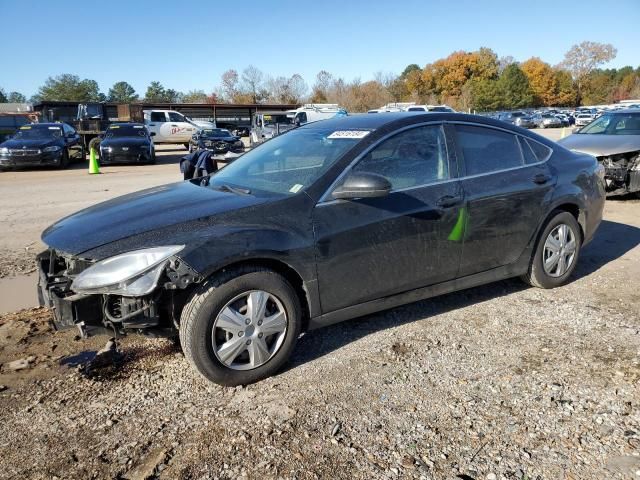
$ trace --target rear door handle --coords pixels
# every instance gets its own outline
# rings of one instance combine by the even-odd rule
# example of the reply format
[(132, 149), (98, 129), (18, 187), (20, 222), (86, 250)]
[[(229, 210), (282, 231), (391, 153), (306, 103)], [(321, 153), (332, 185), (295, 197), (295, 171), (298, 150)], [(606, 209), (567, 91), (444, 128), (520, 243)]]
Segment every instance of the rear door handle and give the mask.
[(464, 197), (460, 196), (446, 195), (436, 201), (436, 206), (444, 208), (449, 208), (457, 205), (461, 203)]
[(534, 183), (541, 185), (546, 183), (551, 180), (551, 176), (544, 174), (536, 174), (533, 179)]

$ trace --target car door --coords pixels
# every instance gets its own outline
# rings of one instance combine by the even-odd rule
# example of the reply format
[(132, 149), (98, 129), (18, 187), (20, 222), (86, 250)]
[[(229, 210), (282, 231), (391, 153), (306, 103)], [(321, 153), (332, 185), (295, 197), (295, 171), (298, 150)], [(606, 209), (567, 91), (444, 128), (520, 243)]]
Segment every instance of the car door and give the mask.
[(171, 140), (174, 143), (188, 143), (191, 139), (192, 135), (196, 133), (196, 128), (189, 122), (186, 119), (183, 115), (177, 112), (170, 111), (168, 112)]
[(498, 128), (468, 124), (456, 124), (454, 128), (457, 156), (461, 161), (461, 167), (464, 174), (461, 181), (465, 197), (465, 214), (464, 243), (459, 275), (463, 276), (514, 263), (521, 255), (535, 234), (546, 204), (545, 199), (551, 192), (556, 179), (547, 162), (552, 151), (545, 145)]
[[(411, 127), (389, 137), (371, 149), (343, 174), (342, 179), (351, 173), (375, 173), (383, 176), (391, 182), (392, 192), (384, 197), (347, 200), (333, 200), (329, 191), (316, 206), (313, 213), (314, 232), (316, 236), (318, 281), (323, 313), (327, 313), (341, 308), (455, 278), (457, 274), (461, 250), (461, 242), (456, 233), (463, 198), (458, 180), (455, 158), (450, 157), (443, 126), (438, 124)], [(332, 190), (342, 183), (339, 179)]]
[(171, 136), (171, 131), (168, 122), (167, 116), (165, 111), (150, 111), (147, 118), (145, 118), (149, 131), (155, 133), (154, 140), (157, 143), (167, 143), (171, 141), (170, 134)]
[(63, 124), (64, 141), (70, 159), (76, 160), (82, 158), (84, 152), (80, 143), (80, 138), (76, 131), (70, 126), (66, 124)]

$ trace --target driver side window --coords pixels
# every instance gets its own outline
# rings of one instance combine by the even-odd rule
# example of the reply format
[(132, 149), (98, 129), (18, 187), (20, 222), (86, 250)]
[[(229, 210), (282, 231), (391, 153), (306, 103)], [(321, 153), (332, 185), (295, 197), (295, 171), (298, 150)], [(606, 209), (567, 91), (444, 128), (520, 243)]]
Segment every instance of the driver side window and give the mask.
[(445, 136), (441, 125), (429, 125), (410, 129), (402, 132), (384, 141), (368, 153), (362, 159), (352, 170), (358, 173), (373, 173), (384, 176), (392, 184), (392, 190), (404, 189), (433, 183), (449, 179), (449, 165), (447, 153)]
[(174, 122), (184, 122), (186, 121), (184, 117), (180, 114), (175, 112), (168, 112), (169, 117), (169, 121)]

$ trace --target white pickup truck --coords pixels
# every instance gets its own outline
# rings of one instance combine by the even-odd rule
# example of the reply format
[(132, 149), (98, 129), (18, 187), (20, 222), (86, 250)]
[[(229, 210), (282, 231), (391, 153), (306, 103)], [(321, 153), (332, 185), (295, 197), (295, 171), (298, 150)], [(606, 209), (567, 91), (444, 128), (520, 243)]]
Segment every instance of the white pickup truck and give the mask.
[(200, 128), (215, 128), (215, 123), (203, 121), (196, 121), (192, 120), (178, 112), (170, 110), (144, 110), (144, 122), (150, 132), (156, 133), (153, 137), (154, 144), (158, 144), (162, 143), (169, 144), (182, 144), (188, 149), (191, 138)]

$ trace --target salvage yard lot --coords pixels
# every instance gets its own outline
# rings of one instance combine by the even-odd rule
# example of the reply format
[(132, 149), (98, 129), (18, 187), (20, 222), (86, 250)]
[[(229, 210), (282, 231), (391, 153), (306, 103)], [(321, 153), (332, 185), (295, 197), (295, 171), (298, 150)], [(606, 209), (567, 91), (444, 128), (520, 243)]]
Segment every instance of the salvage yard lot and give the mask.
[[(0, 441), (0, 478), (281, 478), (427, 478), (582, 479), (633, 478), (640, 469), (640, 281), (640, 200), (619, 199), (607, 201), (604, 221), (594, 241), (583, 250), (573, 282), (556, 290), (531, 289), (514, 279), (409, 305), (305, 334), (297, 346), (291, 363), (280, 375), (244, 388), (225, 388), (205, 382), (187, 363), (179, 350), (171, 341), (130, 337), (121, 342), (126, 361), (120, 370), (109, 365), (86, 372), (82, 366), (105, 343), (104, 337), (79, 342), (74, 331), (53, 333), (48, 325), (49, 313), (39, 308), (0, 316)], [(28, 256), (38, 249), (39, 231), (61, 216), (112, 196), (180, 179), (176, 162), (185, 150), (159, 147), (159, 166), (106, 167), (102, 176), (88, 176), (84, 169), (0, 173), (0, 218), (5, 232), (0, 240), (5, 274), (29, 267)], [(24, 359), (29, 367), (13, 372), (8, 362)]]

